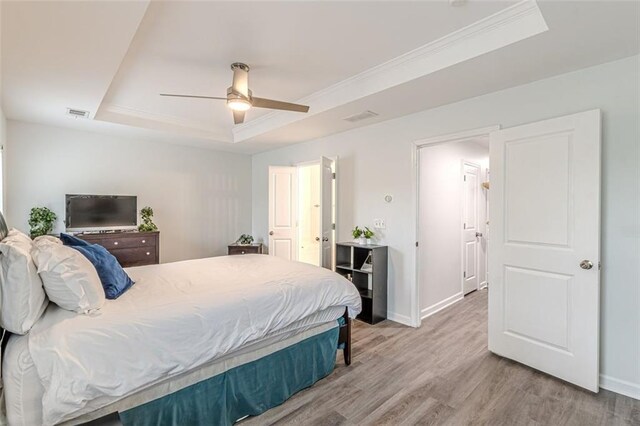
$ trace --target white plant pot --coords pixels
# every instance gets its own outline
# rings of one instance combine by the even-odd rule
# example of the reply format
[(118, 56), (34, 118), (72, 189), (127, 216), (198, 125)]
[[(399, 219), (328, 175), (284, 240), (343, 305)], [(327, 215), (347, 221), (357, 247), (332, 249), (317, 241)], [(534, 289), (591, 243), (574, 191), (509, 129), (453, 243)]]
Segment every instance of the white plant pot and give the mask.
[(359, 240), (359, 244), (365, 245), (366, 243), (366, 239), (364, 237), (360, 237)]
[(372, 240), (369, 238), (366, 239), (366, 244), (369, 245), (373, 244), (372, 243)]

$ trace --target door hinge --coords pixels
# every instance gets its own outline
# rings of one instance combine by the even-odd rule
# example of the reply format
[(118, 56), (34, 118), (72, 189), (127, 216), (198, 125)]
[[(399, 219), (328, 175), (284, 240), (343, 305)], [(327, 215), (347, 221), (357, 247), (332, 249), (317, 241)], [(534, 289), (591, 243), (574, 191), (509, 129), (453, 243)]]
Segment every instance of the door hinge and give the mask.
[(466, 223), (463, 223), (463, 229), (466, 229)]
[(598, 265), (598, 269), (600, 272), (601, 268), (601, 263), (599, 260)]
[(332, 230), (335, 230), (336, 228), (336, 224), (334, 223), (333, 222), (331, 226)]
[(332, 174), (332, 179), (336, 179), (336, 174), (334, 171)]
[(415, 243), (415, 247), (419, 247), (419, 242), (416, 241)]
[(466, 271), (464, 271), (463, 274), (463, 278), (466, 278)]
[(465, 176), (464, 174), (463, 179), (466, 183), (466, 175)]

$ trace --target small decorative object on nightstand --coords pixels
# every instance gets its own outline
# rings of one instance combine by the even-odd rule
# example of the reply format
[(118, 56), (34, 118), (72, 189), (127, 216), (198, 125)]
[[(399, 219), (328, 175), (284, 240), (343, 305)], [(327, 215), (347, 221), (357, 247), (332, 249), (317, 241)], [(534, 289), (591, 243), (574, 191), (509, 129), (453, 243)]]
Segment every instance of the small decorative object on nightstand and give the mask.
[(239, 244), (235, 243), (228, 246), (228, 255), (233, 255), (256, 254), (263, 254), (263, 243), (245, 244)]
[(357, 319), (371, 324), (375, 324), (387, 318), (387, 284), (388, 250), (387, 246), (370, 244), (344, 243), (337, 243), (336, 248), (336, 272), (353, 282), (362, 297), (362, 312), (358, 315)]

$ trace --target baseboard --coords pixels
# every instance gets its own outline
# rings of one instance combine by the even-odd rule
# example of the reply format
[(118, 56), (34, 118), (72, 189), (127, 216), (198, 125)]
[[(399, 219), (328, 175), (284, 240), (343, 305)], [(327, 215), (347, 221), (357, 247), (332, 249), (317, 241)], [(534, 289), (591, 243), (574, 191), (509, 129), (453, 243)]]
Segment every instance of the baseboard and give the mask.
[(487, 281), (482, 281), (484, 282), (481, 282), (479, 286), (479, 290), (481, 290), (487, 287), (488, 285)]
[(607, 390), (639, 400), (640, 400), (640, 384), (626, 381), (618, 379), (608, 376), (604, 375), (600, 375), (600, 388)]
[(387, 319), (391, 321), (392, 321), (412, 327), (413, 327), (413, 325), (410, 317), (392, 312), (388, 312), (387, 315)]
[(421, 310), (421, 320), (436, 313), (458, 301), (462, 300), (464, 297), (464, 293), (460, 292), (456, 294), (435, 304)]

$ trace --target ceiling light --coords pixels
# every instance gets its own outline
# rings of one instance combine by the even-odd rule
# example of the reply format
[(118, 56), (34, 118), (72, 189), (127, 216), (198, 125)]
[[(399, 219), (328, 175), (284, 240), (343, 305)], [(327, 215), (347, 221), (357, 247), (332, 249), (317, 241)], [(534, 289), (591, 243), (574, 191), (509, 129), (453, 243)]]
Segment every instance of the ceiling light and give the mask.
[(246, 111), (250, 109), (252, 104), (248, 101), (243, 99), (229, 99), (227, 102), (227, 106), (231, 109), (235, 111)]

